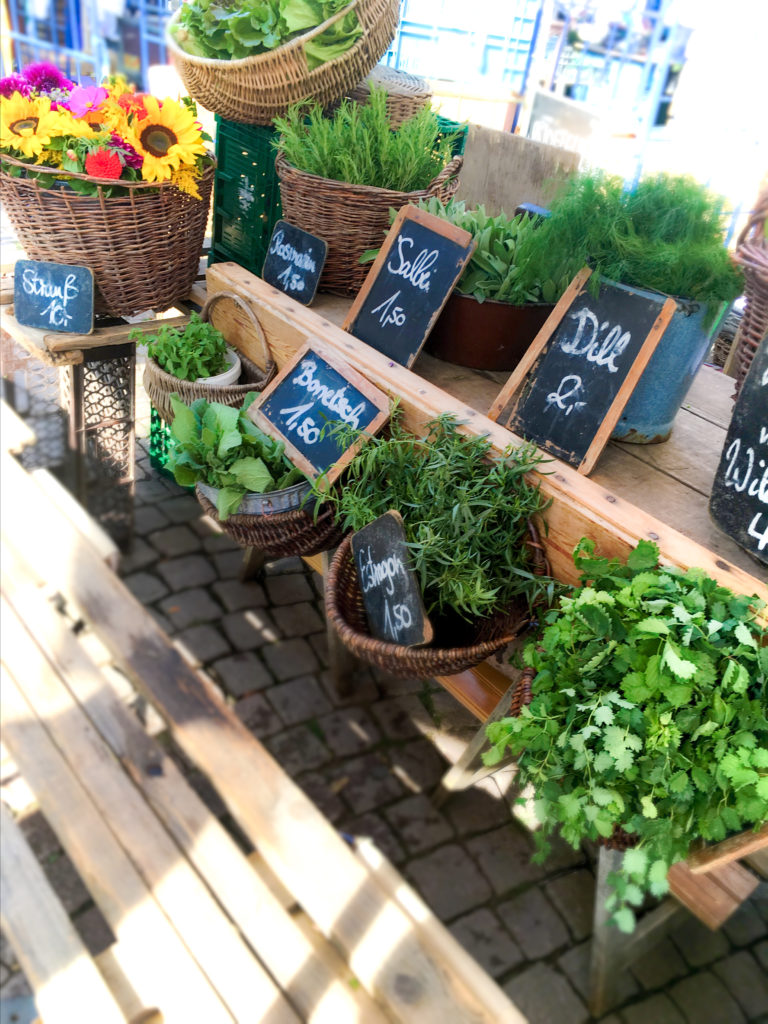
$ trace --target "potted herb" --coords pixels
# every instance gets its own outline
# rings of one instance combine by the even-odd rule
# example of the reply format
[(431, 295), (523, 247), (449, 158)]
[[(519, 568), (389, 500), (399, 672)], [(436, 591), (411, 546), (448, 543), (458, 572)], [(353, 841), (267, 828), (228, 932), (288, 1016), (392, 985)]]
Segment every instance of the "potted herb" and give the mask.
[[(222, 386), (236, 383), (239, 377), (241, 365), (238, 353), (226, 343), (223, 335), (211, 323), (203, 321), (198, 313), (192, 312), (188, 326), (181, 328), (163, 326), (147, 340), (147, 355), (159, 368), (178, 380), (202, 383), (212, 386)], [(146, 340), (146, 336), (135, 330), (130, 336), (133, 340)]]
[(442, 134), (437, 116), (430, 107), (424, 107), (393, 131), (388, 120), (385, 89), (372, 88), (367, 104), (343, 100), (328, 118), (318, 103), (293, 106), (284, 117), (275, 118), (277, 156), (275, 166), (280, 182), (282, 209), (287, 220), (328, 241), (328, 252), (319, 288), (350, 295), (359, 289), (368, 271), (360, 262), (361, 254), (379, 244), (389, 222), (389, 210), (434, 195), (447, 201), (456, 190), (462, 157), (451, 157), (454, 136)]
[(240, 409), (199, 398), (188, 407), (175, 394), (170, 397), (174, 415), (170, 430), (173, 440), (167, 464), (177, 483), (187, 487), (196, 484), (215, 507), (219, 517), (223, 522), (236, 511), (264, 515), (289, 508), (298, 508), (311, 489), (303, 473), (292, 465), (284, 454), (284, 444), (267, 436), (245, 414), (257, 395), (250, 393)]
[[(392, 671), (450, 672), (475, 664), (506, 644), (516, 631), (510, 625), (529, 621), (531, 607), (552, 595), (553, 580), (543, 577), (544, 562), (536, 545), (529, 545), (531, 520), (542, 513), (548, 503), (527, 476), (541, 461), (533, 445), (524, 445), (492, 460), (489, 440), (460, 432), (456, 419), (446, 414), (426, 424), (423, 438), (405, 431), (400, 414), (395, 409), (387, 436), (371, 437), (345, 470), (341, 485), (326, 496), (343, 528), (358, 530), (392, 508), (403, 517), (406, 538), (420, 582), (424, 603), (435, 630), (434, 648), (414, 651), (378, 641), (373, 645), (357, 613), (358, 596), (348, 540), (338, 550), (326, 583), (326, 610), (343, 641), (361, 656)], [(321, 479), (315, 485), (316, 493), (324, 495)]]
[(635, 843), (625, 852), (620, 870), (608, 878), (614, 889), (609, 901), (614, 923), (625, 932), (634, 928), (634, 911), (649, 893), (661, 897), (667, 890), (667, 871), (699, 841), (717, 841), (768, 820), (768, 632), (755, 616), (765, 604), (757, 597), (736, 596), (701, 570), (659, 566), (657, 545), (642, 540), (624, 563), (594, 555), (594, 541), (582, 540), (573, 555), (582, 584), (544, 615), (545, 627), (539, 641), (526, 645), (523, 660), (536, 670), (531, 701), (517, 716), (487, 726), (493, 748), (485, 760), (493, 765), (508, 751), (517, 757), (520, 782), (534, 787), (536, 815), (543, 828), (536, 834), (541, 851), (547, 852), (546, 836), (556, 830), (576, 848), (585, 839), (609, 841), (618, 827)]
[(711, 336), (729, 303), (741, 293), (744, 279), (724, 247), (724, 200), (690, 177), (660, 174), (643, 177), (633, 189), (626, 189), (622, 180), (599, 171), (574, 175), (549, 205), (551, 214), (529, 238), (519, 244), (520, 288), (528, 288), (546, 272), (554, 249), (569, 256), (571, 276), (587, 262), (594, 270), (590, 287), (598, 287), (600, 275), (626, 287), (673, 295), (678, 299), (678, 308), (623, 412), (613, 438), (642, 443), (667, 440), (678, 409), (709, 348)]

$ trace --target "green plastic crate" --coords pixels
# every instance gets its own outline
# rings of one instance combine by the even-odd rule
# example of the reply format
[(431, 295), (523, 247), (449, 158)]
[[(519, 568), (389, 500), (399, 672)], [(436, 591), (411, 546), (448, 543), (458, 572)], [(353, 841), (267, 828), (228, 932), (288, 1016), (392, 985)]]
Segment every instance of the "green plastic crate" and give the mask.
[(260, 276), (274, 224), (282, 217), (278, 178), (274, 167), (275, 153), (272, 143), (276, 133), (272, 127), (242, 125), (217, 116), (216, 150), (217, 164), (214, 186), (212, 244), (208, 264), (225, 261), (235, 262)]
[(441, 136), (453, 133), (458, 133), (452, 145), (452, 153), (454, 157), (464, 154), (468, 132), (468, 123), (460, 123), (443, 117), (438, 114), (437, 117)]

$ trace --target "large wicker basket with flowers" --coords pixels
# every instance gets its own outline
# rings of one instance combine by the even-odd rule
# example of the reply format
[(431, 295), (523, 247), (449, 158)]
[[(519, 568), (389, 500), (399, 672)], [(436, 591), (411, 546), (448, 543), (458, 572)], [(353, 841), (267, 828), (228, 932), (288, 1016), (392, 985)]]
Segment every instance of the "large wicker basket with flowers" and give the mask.
[(48, 92), (32, 87), (25, 95), (23, 74), (8, 80), (18, 87), (0, 97), (0, 198), (27, 256), (31, 259), (88, 266), (94, 273), (96, 311), (122, 317), (150, 309), (164, 310), (186, 297), (197, 274), (211, 193), (214, 170), (193, 111), (181, 103), (133, 94), (119, 87), (81, 87), (67, 81)]

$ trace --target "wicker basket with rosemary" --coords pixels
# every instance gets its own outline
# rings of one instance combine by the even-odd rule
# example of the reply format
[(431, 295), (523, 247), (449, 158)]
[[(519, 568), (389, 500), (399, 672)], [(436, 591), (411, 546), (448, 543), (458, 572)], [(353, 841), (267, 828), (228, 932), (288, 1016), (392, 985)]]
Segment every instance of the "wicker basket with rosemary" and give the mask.
[[(50, 178), (50, 187), (45, 187), (37, 180), (12, 174), (11, 168), (28, 169), (30, 165), (4, 154), (0, 160), (0, 200), (29, 259), (87, 266), (94, 272), (95, 312), (124, 317), (148, 310), (163, 311), (186, 298), (196, 278), (207, 221), (214, 171), (211, 164), (197, 182), (200, 200), (167, 183), (120, 181), (121, 196), (104, 192), (115, 188), (116, 182), (45, 166), (34, 166), (35, 176)], [(68, 179), (79, 179), (97, 186), (97, 195), (82, 195), (67, 186)]]
[[(213, 59), (186, 54), (173, 37), (173, 30), (179, 20), (181, 8), (170, 21), (166, 33), (166, 44), (176, 69), (189, 93), (207, 109), (239, 123), (269, 125), (274, 117), (285, 112), (292, 103), (314, 98), (325, 106), (333, 104), (364, 78), (385, 53), (394, 36), (399, 17), (399, 0), (352, 0), (349, 4), (323, 23), (271, 51), (235, 60)], [(362, 32), (361, 37), (342, 55), (311, 69), (305, 51), (306, 45), (352, 12), (356, 13)]]

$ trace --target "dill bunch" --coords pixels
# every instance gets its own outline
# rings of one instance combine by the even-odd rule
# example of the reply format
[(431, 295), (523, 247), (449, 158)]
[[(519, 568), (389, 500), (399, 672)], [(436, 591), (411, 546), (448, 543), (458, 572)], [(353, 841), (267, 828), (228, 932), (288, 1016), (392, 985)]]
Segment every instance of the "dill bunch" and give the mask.
[(296, 104), (290, 108), (284, 117), (275, 117), (274, 124), (280, 135), (273, 145), (283, 152), (288, 162), (302, 171), (333, 180), (406, 192), (424, 189), (451, 159), (454, 134), (442, 135), (436, 114), (428, 107), (423, 107), (395, 131), (391, 130), (386, 109), (386, 90), (372, 87), (366, 105), (344, 99), (330, 117), (325, 117), (320, 103)]

